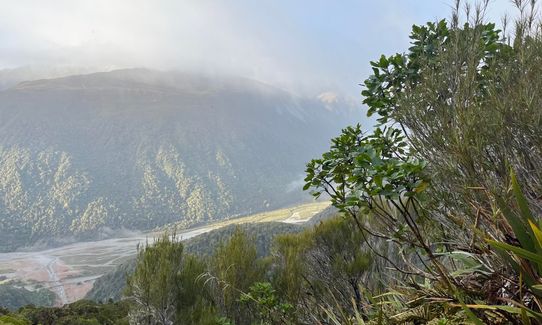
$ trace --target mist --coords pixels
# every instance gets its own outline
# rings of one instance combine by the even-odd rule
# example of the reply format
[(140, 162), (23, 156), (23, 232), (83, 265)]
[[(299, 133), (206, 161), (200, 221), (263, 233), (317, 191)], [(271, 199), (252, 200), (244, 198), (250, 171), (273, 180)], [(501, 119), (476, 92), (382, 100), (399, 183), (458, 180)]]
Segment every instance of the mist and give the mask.
[[(99, 0), (90, 2), (62, 0), (43, 2), (22, 0), (3, 4), (0, 14), (0, 69), (15, 68), (25, 66), (44, 67), (59, 66), (78, 67), (93, 71), (107, 71), (120, 68), (142, 67), (165, 70), (173, 69), (177, 70), (237, 75), (262, 81), (297, 93), (315, 95), (331, 90), (356, 99), (360, 89), (359, 84), (370, 72), (368, 62), (383, 53), (389, 53), (408, 48), (408, 34), (413, 22), (422, 23), (436, 19), (449, 9), (451, 1), (343, 1), (339, 3), (326, 1), (297, 2), (285, 1), (152, 1), (115, 1)], [(503, 0), (494, 7), (504, 8), (510, 4)], [(498, 10), (488, 15), (497, 17), (502, 13)]]

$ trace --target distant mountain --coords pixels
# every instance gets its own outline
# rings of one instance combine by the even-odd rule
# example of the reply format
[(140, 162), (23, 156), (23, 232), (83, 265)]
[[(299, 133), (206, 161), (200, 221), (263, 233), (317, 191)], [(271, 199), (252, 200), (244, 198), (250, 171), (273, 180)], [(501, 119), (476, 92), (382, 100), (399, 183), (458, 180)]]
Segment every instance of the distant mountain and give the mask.
[(96, 67), (65, 66), (55, 66), (33, 65), (29, 66), (25, 66), (8, 69), (0, 69), (0, 91), (17, 85), (22, 82), (35, 80), (57, 78), (79, 74), (87, 74), (104, 70)]
[(180, 222), (186, 226), (204, 223), (231, 216), (280, 207), (306, 200), (300, 186), (305, 163), (323, 151), (329, 144), (329, 139), (354, 120), (356, 113), (349, 109), (329, 108), (334, 103), (327, 98), (302, 98), (253, 80), (230, 77), (212, 77), (176, 72), (161, 72), (143, 69), (132, 69), (23, 82), (0, 92), (0, 239), (0, 252), (27, 245), (116, 235), (120, 229), (146, 230), (172, 222)]

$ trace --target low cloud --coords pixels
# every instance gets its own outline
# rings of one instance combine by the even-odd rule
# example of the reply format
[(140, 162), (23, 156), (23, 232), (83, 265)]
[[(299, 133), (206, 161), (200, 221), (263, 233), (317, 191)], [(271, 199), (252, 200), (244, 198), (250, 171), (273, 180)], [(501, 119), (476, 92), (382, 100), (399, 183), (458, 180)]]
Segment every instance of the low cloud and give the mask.
[[(359, 95), (359, 84), (370, 72), (368, 62), (383, 53), (391, 53), (408, 49), (408, 36), (411, 25), (449, 16), (449, 5), (444, 1), (432, 1), (407, 2), (399, 0), (370, 2), (349, 0), (338, 2), (319, 1), (311, 2), (280, 0), (267, 1), (215, 0), (157, 1), (135, 0), (102, 0), (84, 1), (62, 0), (44, 1), (19, 0), (2, 3), (0, 14), (0, 69), (29, 65), (48, 65), (101, 66), (105, 69), (139, 67), (162, 69), (201, 70), (208, 73), (228, 73), (261, 80), (287, 89), (314, 94), (333, 89), (351, 96)], [(493, 16), (500, 16), (505, 0), (497, 1)]]
[(286, 191), (287, 193), (298, 192), (302, 191), (302, 189), (305, 183), (304, 180), (305, 175), (301, 174), (296, 178), (286, 185)]

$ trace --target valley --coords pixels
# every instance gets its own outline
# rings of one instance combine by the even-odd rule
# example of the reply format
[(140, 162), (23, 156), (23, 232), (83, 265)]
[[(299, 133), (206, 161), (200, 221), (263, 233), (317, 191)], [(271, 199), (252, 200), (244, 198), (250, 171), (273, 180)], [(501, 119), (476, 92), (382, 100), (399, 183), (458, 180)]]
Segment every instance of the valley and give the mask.
[[(162, 235), (162, 231), (143, 233), (135, 233), (127, 237), (93, 241), (79, 242), (54, 248), (36, 251), (0, 253), (0, 279), (5, 278), (0, 283), (15, 283), (30, 290), (34, 290), (41, 287), (51, 290), (56, 296), (56, 305), (63, 305), (83, 298), (92, 287), (95, 280), (124, 262), (134, 257), (137, 252), (138, 245), (143, 245)], [(219, 228), (234, 224), (268, 222), (303, 223), (319, 212), (329, 206), (329, 202), (316, 202), (270, 211), (247, 216), (229, 219), (199, 227), (178, 231), (177, 238), (182, 241)]]

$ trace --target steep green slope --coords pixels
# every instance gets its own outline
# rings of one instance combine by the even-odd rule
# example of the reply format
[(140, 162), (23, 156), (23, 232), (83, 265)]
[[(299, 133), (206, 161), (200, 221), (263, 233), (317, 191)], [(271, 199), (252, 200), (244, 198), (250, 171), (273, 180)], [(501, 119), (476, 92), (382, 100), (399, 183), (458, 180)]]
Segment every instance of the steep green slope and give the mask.
[(258, 82), (239, 78), (212, 78), (186, 74), (134, 69), (27, 82), (0, 92), (0, 239), (0, 252), (39, 242), (52, 243), (64, 240), (106, 237), (123, 228), (143, 230), (173, 222), (188, 225), (199, 224), (239, 214), (246, 214), (288, 205), (306, 199), (298, 188), (305, 162), (326, 147), (330, 136), (336, 134), (351, 116), (317, 100), (301, 98)]
[(33, 291), (28, 290), (21, 286), (9, 284), (0, 284), (0, 306), (11, 310), (15, 310), (25, 305), (46, 306), (52, 306), (56, 298), (54, 293), (46, 289), (41, 289)]
[(104, 304), (99, 304), (92, 301), (82, 300), (62, 307), (44, 307), (26, 306), (13, 313), (0, 309), (0, 324), (19, 325), (39, 324), (48, 325), (107, 325), (111, 324), (122, 325), (129, 325), (128, 312), (128, 304), (125, 302), (120, 302)]
[(128, 261), (120, 265), (110, 272), (97, 279), (94, 283), (93, 288), (86, 295), (85, 299), (88, 299), (99, 302), (106, 302), (111, 299), (117, 301), (121, 299), (126, 283), (128, 275), (134, 272), (136, 265), (136, 258), (133, 258)]
[(232, 225), (209, 232), (209, 233), (194, 237), (186, 242), (185, 247), (186, 252), (196, 255), (206, 257), (213, 254), (217, 246), (229, 239), (237, 227), (241, 227), (246, 234), (253, 239), (259, 257), (270, 255), (271, 251), (271, 247), (275, 236), (280, 234), (293, 233), (299, 232), (303, 229), (300, 225), (277, 222), (268, 222), (264, 223), (254, 223), (238, 225)]
[(331, 205), (321, 211), (317, 213), (309, 220), (304, 224), (307, 227), (312, 227), (324, 221), (332, 218), (340, 214), (339, 210), (335, 207)]

